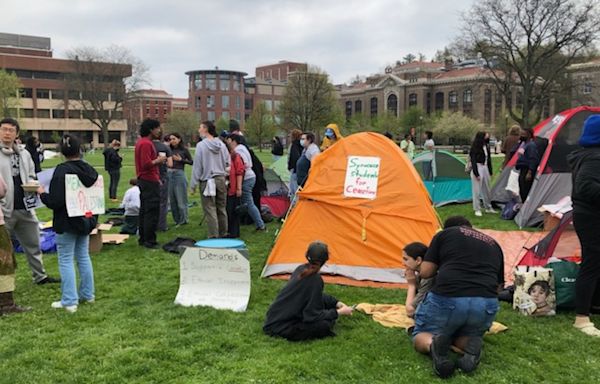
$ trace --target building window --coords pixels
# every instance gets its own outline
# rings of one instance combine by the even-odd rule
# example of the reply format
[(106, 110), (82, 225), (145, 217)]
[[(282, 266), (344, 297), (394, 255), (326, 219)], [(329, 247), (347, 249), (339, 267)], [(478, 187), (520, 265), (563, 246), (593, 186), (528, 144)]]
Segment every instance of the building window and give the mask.
[(362, 101), (360, 100), (356, 100), (354, 104), (354, 110), (357, 114), (362, 112)]
[(149, 117), (150, 113), (150, 109), (148, 108), (146, 108), (145, 113), (146, 117)]
[(32, 118), (34, 117), (34, 113), (33, 109), (21, 109), (20, 112), (21, 116), (25, 118)]
[(470, 88), (463, 90), (463, 104), (472, 104), (473, 100), (473, 96), (472, 91)]
[(215, 96), (211, 95), (210, 95), (206, 97), (207, 105), (208, 108), (214, 108), (215, 100)]
[(68, 118), (71, 119), (81, 119), (81, 111), (79, 110), (69, 110), (68, 113)]
[(387, 102), (387, 107), (388, 113), (392, 113), (396, 118), (398, 114), (398, 99), (396, 95), (391, 93), (388, 97)]
[(378, 101), (376, 97), (372, 97), (370, 100), (370, 113), (371, 117), (375, 117), (377, 115), (378, 111)]
[(265, 100), (264, 103), (265, 101), (266, 108), (268, 111), (272, 111), (273, 109), (273, 101), (271, 100)]
[(592, 93), (593, 89), (593, 85), (591, 81), (587, 80), (586, 80), (583, 85), (582, 93), (585, 95), (588, 95)]
[(240, 91), (240, 82), (239, 77), (236, 76), (235, 80), (233, 82), (233, 90), (236, 91)]
[(442, 92), (437, 92), (435, 95), (435, 111), (442, 111), (444, 108), (444, 93)]
[(201, 97), (199, 96), (195, 98), (195, 109), (200, 109), (201, 107)]
[(32, 98), (32, 95), (33, 93), (31, 88), (24, 88), (20, 89), (20, 97), (23, 98)]
[(418, 75), (409, 75), (408, 77), (409, 83), (414, 83), (418, 82)]
[(24, 70), (14, 70), (15, 75), (20, 78), (24, 78), (31, 79), (33, 78), (33, 73), (32, 71)]
[(345, 104), (345, 112), (346, 120), (350, 120), (352, 115), (352, 101), (346, 101)]
[(123, 112), (121, 111), (111, 111), (111, 116), (115, 119), (123, 119)]
[(60, 80), (64, 79), (64, 75), (60, 73), (56, 72), (50, 72), (37, 71), (33, 72), (33, 78), (38, 79)]
[(63, 90), (53, 90), (52, 89), (51, 94), (52, 99), (57, 100), (64, 100), (65, 95), (65, 91)]
[(61, 109), (54, 109), (56, 110), (52, 110), (52, 118), (55, 119), (64, 119), (66, 115), (65, 112), (65, 110)]
[(240, 109), (241, 107), (241, 100), (240, 96), (236, 96), (235, 99), (235, 107), (236, 109)]
[(194, 89), (197, 90), (201, 90), (202, 88), (202, 75), (200, 74), (194, 74), (193, 77), (193, 81)]
[(491, 124), (492, 99), (492, 92), (490, 89), (486, 89), (484, 93), (484, 124)]
[(50, 110), (48, 109), (38, 109), (36, 114), (37, 118), (50, 118)]
[(207, 116), (208, 121), (210, 121), (214, 122), (215, 120), (215, 112), (213, 111), (208, 111)]
[(417, 106), (418, 102), (417, 98), (417, 94), (415, 93), (410, 93), (408, 99), (408, 103), (409, 107)]
[(39, 99), (49, 99), (50, 97), (50, 90), (48, 89), (37, 89), (36, 92), (36, 97)]
[(206, 74), (206, 89), (209, 90), (216, 90), (216, 74)]
[(237, 122), (238, 121), (239, 122), (241, 118), (241, 114), (238, 110), (235, 114), (235, 118)]
[(230, 115), (228, 111), (223, 111), (221, 115), (221, 118), (228, 120), (230, 119)]
[(222, 95), (221, 98), (221, 107), (224, 108), (229, 108), (229, 104), (230, 100), (228, 95)]
[(220, 88), (221, 91), (229, 91), (230, 87), (230, 84), (229, 75), (225, 75), (221, 74), (219, 78)]
[(71, 100), (79, 100), (81, 99), (80, 95), (80, 91), (70, 90), (68, 92), (68, 98)]

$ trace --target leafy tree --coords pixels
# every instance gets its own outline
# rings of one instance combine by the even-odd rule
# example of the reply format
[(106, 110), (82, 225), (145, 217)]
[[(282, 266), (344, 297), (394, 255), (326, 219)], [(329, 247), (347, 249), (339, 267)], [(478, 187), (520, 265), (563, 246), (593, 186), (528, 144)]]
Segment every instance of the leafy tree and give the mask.
[(273, 117), (271, 113), (267, 108), (265, 102), (258, 102), (255, 106), (246, 124), (245, 130), (250, 140), (258, 144), (259, 149), (262, 153), (262, 144), (269, 141), (275, 134), (276, 129)]
[(229, 119), (227, 119), (222, 116), (216, 121), (218, 122), (214, 123), (218, 133), (219, 133), (223, 131), (228, 131), (229, 129)]
[(315, 67), (310, 67), (306, 70), (296, 72), (289, 77), (287, 86), (278, 112), (282, 119), (282, 128), (288, 130), (296, 128), (302, 131), (311, 131), (319, 134), (328, 123), (339, 120), (341, 115), (339, 106), (335, 96), (335, 90), (333, 86), (330, 82), (326, 73)]
[(374, 126), (374, 120), (368, 116), (364, 114), (360, 113), (356, 113), (346, 122), (345, 127), (345, 131), (349, 134), (353, 133), (371, 131), (375, 131), (376, 129)]
[(415, 61), (416, 57), (414, 54), (410, 53), (403, 57), (403, 64), (408, 64), (414, 61)]
[(450, 112), (444, 112), (436, 122), (433, 131), (437, 142), (441, 141), (453, 144), (469, 143), (478, 131), (484, 130), (483, 126), (480, 122), (465, 115), (461, 112), (452, 113)]
[(497, 89), (506, 99), (518, 89), (523, 93), (518, 107), (515, 102), (508, 105), (508, 111), (511, 117), (523, 127), (530, 127), (540, 119), (544, 107), (554, 95), (565, 91), (560, 86), (562, 78), (566, 77), (567, 69), (574, 59), (597, 41), (600, 31), (599, 4), (597, 0), (478, 0), (469, 12), (463, 16), (463, 31), (460, 45), (469, 47), (489, 63), (489, 76)]
[(12, 115), (12, 110), (18, 106), (18, 100), (17, 95), (21, 86), (21, 82), (15, 74), (6, 72), (5, 70), (0, 69), (0, 107), (2, 111), (2, 116), (6, 117)]
[(427, 115), (425, 113), (421, 108), (417, 107), (411, 107), (400, 117), (400, 125), (404, 133), (408, 133), (411, 127), (418, 128), (424, 125), (427, 119)]
[(73, 61), (72, 72), (65, 76), (65, 84), (68, 90), (78, 92), (80, 96), (78, 100), (70, 99), (71, 104), (83, 110), (83, 115), (93, 124), (100, 128), (105, 148), (109, 145), (108, 134), (108, 128), (111, 122), (122, 119), (122, 110), (127, 94), (140, 89), (147, 81), (147, 68), (140, 60), (136, 58), (125, 48), (113, 45), (103, 49), (91, 47), (79, 47), (67, 52), (67, 57)]
[(192, 111), (182, 110), (174, 110), (166, 116), (165, 126), (165, 130), (170, 133), (179, 133), (182, 137), (183, 143), (188, 143), (192, 141), (192, 138), (195, 134), (198, 128), (199, 124), (194, 113)]
[(373, 122), (373, 130), (382, 134), (388, 132), (395, 135), (399, 132), (400, 123), (400, 119), (392, 113), (389, 112), (378, 116)]

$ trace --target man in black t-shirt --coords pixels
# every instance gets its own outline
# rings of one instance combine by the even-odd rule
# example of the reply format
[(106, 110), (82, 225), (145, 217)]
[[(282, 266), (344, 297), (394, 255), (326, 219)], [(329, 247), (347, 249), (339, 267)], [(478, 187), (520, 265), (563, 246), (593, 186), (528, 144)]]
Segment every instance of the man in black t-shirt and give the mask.
[(164, 142), (170, 140), (170, 135), (166, 135), (163, 141), (157, 139), (153, 141), (155, 149), (158, 154), (162, 153), (167, 157), (167, 161), (159, 166), (160, 184), (160, 204), (159, 219), (157, 227), (157, 230), (162, 231), (167, 231), (168, 195), (168, 168), (172, 168), (173, 164), (172, 151), (169, 145)]
[[(470, 222), (462, 216), (449, 217), (444, 224), (444, 230), (435, 235), (421, 265), (420, 277), (425, 278), (435, 277), (435, 284), (415, 313), (415, 327), (413, 333), (414, 346), (417, 351), (431, 354), (435, 373), (442, 377), (448, 377), (453, 373), (456, 366), (465, 372), (472, 372), (479, 363), (483, 341), (482, 337), (492, 324), (499, 307), (497, 297), (498, 289), (504, 285), (504, 264), (502, 249), (492, 238), (471, 228)], [(466, 353), (455, 363), (449, 358), (450, 347), (453, 344)]]

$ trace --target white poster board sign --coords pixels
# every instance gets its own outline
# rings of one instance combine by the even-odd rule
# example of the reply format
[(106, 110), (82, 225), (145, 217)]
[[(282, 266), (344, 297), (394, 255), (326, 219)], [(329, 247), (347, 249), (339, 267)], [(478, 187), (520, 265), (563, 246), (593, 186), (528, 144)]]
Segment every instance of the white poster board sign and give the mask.
[(246, 250), (187, 247), (180, 259), (180, 284), (175, 303), (184, 306), (207, 306), (219, 309), (227, 309), (243, 313), (247, 307), (250, 295), (251, 280), (250, 275), (250, 267)]
[(95, 215), (104, 214), (105, 212), (105, 208), (104, 185), (102, 176), (99, 174), (97, 181), (91, 187), (87, 188), (82, 184), (77, 175), (67, 174), (65, 177), (65, 196), (68, 216), (73, 217), (84, 216), (90, 213)]
[(377, 190), (380, 166), (380, 157), (350, 156), (348, 158), (345, 182), (344, 187), (344, 196), (349, 197), (371, 199), (375, 199), (377, 195)]

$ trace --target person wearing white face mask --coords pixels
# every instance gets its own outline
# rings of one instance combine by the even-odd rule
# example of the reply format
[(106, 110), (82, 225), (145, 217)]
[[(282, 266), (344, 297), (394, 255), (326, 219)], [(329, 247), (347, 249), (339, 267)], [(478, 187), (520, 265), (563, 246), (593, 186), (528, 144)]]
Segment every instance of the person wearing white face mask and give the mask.
[(303, 187), (308, 177), (309, 172), (312, 160), (320, 153), (319, 147), (314, 143), (315, 137), (313, 133), (309, 132), (306, 132), (301, 135), (300, 144), (304, 149), (301, 156), (298, 160), (296, 167), (297, 178), (299, 187)]

